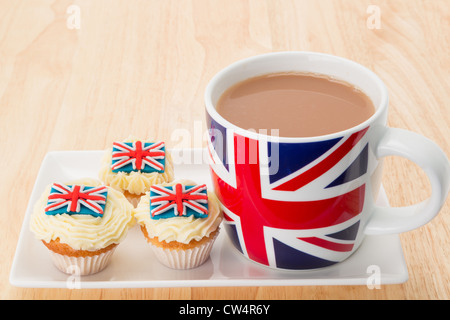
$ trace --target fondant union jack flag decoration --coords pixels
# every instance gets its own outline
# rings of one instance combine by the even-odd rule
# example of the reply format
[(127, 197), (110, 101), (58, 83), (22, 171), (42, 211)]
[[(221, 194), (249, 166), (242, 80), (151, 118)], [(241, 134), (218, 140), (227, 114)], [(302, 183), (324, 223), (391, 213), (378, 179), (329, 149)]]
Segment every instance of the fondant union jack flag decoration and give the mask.
[(208, 215), (208, 198), (206, 185), (189, 185), (177, 184), (173, 186), (152, 186), (150, 189), (150, 214), (152, 219), (170, 218), (179, 216), (183, 216), (187, 217), (192, 215), (196, 218), (206, 218)]
[(328, 266), (343, 260), (358, 246), (360, 241), (359, 230), (362, 225), (360, 217), (365, 205), (366, 193), (370, 193), (365, 184), (373, 169), (368, 168), (368, 160), (371, 156), (366, 133), (368, 128), (346, 136), (323, 141), (295, 143), (277, 143), (262, 139), (258, 140), (242, 136), (230, 130), (208, 117), (211, 138), (208, 142), (212, 178), (215, 190), (224, 210), (224, 226), (234, 245), (247, 257), (262, 264), (285, 269), (310, 269)]
[(97, 217), (102, 217), (104, 212), (107, 196), (107, 189), (105, 186), (95, 187), (91, 187), (80, 185), (67, 185), (54, 183), (51, 188), (45, 212), (48, 215), (53, 215), (66, 213), (70, 215), (77, 214), (88, 214)]
[(113, 142), (112, 159), (112, 163), (111, 168), (113, 172), (117, 172), (121, 171), (129, 173), (133, 171), (139, 171), (148, 173), (155, 172), (161, 173), (164, 172), (165, 166), (165, 146), (164, 142), (148, 143), (144, 143), (140, 141), (134, 142)]

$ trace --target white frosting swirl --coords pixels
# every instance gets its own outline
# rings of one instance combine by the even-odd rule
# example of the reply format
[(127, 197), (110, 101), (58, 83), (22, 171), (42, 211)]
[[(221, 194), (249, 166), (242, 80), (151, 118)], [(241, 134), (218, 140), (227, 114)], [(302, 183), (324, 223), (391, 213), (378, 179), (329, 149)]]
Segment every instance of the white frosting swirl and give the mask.
[[(135, 217), (139, 224), (145, 226), (150, 238), (157, 237), (160, 242), (164, 241), (168, 242), (175, 241), (182, 243), (187, 244), (192, 240), (198, 241), (207, 236), (218, 228), (222, 220), (222, 214), (218, 200), (213, 192), (208, 192), (208, 218), (196, 218), (192, 215), (188, 217), (176, 217), (164, 219), (150, 219), (150, 202), (149, 191), (144, 196), (142, 196), (140, 202), (135, 210)], [(171, 186), (180, 183), (187, 185), (194, 185), (197, 183), (187, 180), (180, 180), (170, 183), (161, 184), (164, 186)]]
[[(114, 243), (120, 243), (126, 237), (128, 229), (136, 223), (133, 217), (134, 211), (132, 206), (121, 192), (108, 187), (107, 201), (105, 207), (104, 212), (102, 217), (94, 217), (90, 215), (84, 215), (78, 214), (72, 215), (66, 214), (46, 215), (45, 209), (51, 188), (50, 184), (36, 203), (31, 217), (30, 226), (31, 231), (35, 234), (36, 238), (48, 242), (59, 238), (61, 243), (65, 243), (75, 250), (84, 250), (95, 251), (106, 247)], [(83, 179), (67, 183), (68, 185), (75, 184), (90, 186), (98, 186), (102, 184), (99, 181), (91, 179)]]

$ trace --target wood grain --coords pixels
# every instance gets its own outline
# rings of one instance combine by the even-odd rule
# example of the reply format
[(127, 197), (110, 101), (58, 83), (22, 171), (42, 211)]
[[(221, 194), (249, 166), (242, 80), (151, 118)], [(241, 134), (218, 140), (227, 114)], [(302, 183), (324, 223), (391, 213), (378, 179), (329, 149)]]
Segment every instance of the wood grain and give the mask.
[[(378, 290), (370, 290), (364, 286), (298, 287), (166, 288), (148, 289), (81, 290), (16, 288), (9, 284), (9, 274), (27, 203), (42, 159), (49, 150), (103, 149), (113, 140), (132, 135), (163, 139), (179, 147), (205, 146), (204, 140), (179, 135), (204, 130), (203, 92), (208, 80), (218, 71), (235, 60), (266, 52), (288, 50), (320, 51), (352, 59), (372, 69), (385, 81), (390, 93), (389, 125), (417, 132), (433, 140), (448, 154), (450, 150), (450, 81), (450, 6), (448, 0), (314, 0), (193, 0), (113, 1), (109, 0), (39, 1), (3, 1), (0, 6), (0, 163), (2, 182), (0, 186), (1, 219), (0, 230), (0, 299), (389, 299), (450, 299), (449, 204), (448, 200), (437, 218), (422, 228), (401, 235), (410, 277), (405, 284), (384, 286)], [(426, 198), (431, 192), (426, 175), (414, 164), (407, 160), (392, 157), (386, 159), (383, 183), (393, 207), (410, 204)], [(68, 29), (66, 9), (71, 5), (80, 7), (80, 29)], [(381, 29), (367, 28), (368, 5), (380, 7)]]

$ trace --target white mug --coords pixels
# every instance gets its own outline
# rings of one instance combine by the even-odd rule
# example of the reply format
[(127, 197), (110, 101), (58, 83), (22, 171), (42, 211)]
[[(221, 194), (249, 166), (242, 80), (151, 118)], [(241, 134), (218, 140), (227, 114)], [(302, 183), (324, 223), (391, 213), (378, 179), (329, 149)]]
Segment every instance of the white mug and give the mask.
[[(277, 269), (313, 269), (327, 266), (340, 262), (355, 252), (367, 234), (371, 235), (403, 232), (417, 228), (427, 223), (437, 215), (445, 201), (450, 188), (450, 166), (446, 155), (435, 143), (420, 135), (409, 131), (387, 127), (388, 93), (385, 85), (372, 71), (350, 60), (330, 55), (311, 52), (280, 52), (266, 54), (242, 60), (227, 67), (214, 76), (206, 88), (205, 99), (207, 121), (210, 137), (208, 144), (212, 179), (216, 193), (224, 211), (225, 219), (225, 228), (232, 242), (244, 256), (258, 263)], [(236, 126), (223, 118), (216, 110), (217, 102), (224, 91), (240, 81), (264, 74), (291, 71), (322, 74), (347, 82), (362, 90), (372, 101), (376, 109), (374, 114), (367, 120), (352, 128), (340, 132), (314, 137), (275, 137), (257, 133)], [(431, 197), (420, 203), (404, 207), (378, 207), (375, 202), (381, 182), (382, 161), (384, 156), (402, 156), (418, 164), (428, 176), (432, 189)]]

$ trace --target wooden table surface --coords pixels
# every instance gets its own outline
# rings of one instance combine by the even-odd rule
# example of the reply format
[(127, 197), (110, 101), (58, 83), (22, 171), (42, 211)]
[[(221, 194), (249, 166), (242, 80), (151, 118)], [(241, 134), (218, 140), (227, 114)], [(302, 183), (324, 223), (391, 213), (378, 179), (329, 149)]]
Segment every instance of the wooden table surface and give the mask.
[[(450, 151), (450, 55), (450, 4), (448, 0), (226, 0), (167, 0), (139, 1), (83, 0), (61, 1), (41, 0), (17, 1), (1, 0), (0, 5), (0, 164), (1, 171), (0, 200), (2, 204), (0, 230), (0, 299), (329, 299), (450, 299), (449, 200), (437, 218), (424, 227), (400, 235), (410, 278), (404, 284), (382, 286), (372, 290), (365, 286), (345, 286), (105, 289), (80, 290), (15, 288), (9, 282), (9, 275), (26, 208), (41, 162), (49, 150), (95, 150), (107, 148), (114, 139), (122, 139), (130, 134), (140, 137), (153, 137), (164, 140), (173, 147), (201, 147), (206, 145), (202, 139), (181, 139), (175, 132), (205, 130), (203, 94), (207, 82), (217, 71), (238, 59), (273, 51), (296, 50), (324, 52), (352, 59), (375, 71), (385, 81), (390, 93), (389, 125), (414, 131), (435, 141), (448, 155)], [(389, 156), (385, 162), (383, 182), (392, 206), (412, 204), (428, 197), (431, 191), (426, 175), (411, 161)]]

